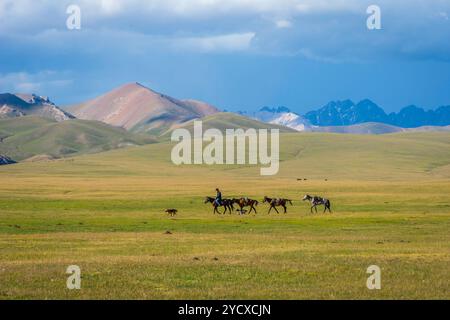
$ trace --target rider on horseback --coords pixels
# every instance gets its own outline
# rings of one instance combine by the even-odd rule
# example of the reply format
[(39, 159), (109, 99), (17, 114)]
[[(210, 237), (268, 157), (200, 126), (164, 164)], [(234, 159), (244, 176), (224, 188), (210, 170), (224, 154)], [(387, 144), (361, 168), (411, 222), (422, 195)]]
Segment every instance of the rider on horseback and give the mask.
[(222, 196), (221, 192), (217, 187), (216, 190), (216, 196), (215, 203), (219, 206), (223, 205), (222, 204)]

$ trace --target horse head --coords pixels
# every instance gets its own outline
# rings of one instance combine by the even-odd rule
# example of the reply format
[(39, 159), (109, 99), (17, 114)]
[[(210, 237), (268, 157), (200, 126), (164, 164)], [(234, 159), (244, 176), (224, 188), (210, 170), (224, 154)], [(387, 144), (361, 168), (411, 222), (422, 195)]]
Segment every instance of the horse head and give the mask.
[(210, 197), (206, 197), (204, 203), (204, 204), (209, 203), (210, 203), (214, 200)]

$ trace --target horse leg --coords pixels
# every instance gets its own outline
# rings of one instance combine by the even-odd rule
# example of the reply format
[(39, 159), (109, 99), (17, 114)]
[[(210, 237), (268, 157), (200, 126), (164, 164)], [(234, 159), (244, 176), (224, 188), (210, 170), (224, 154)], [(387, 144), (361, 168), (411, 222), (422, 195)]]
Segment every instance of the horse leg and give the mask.
[(274, 207), (274, 208), (277, 213), (278, 215), (279, 213), (279, 212), (275, 206)]
[(269, 215), (271, 211), (273, 206), (270, 206), (268, 213)]
[(284, 204), (283, 209), (284, 207), (284, 212), (286, 215), (287, 211), (287, 208)]

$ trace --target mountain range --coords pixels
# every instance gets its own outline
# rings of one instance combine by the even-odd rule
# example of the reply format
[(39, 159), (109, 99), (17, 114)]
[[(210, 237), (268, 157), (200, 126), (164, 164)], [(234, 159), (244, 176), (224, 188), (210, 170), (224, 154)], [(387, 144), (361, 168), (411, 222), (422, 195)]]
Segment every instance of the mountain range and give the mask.
[(366, 99), (355, 104), (352, 100), (337, 101), (333, 101), (318, 110), (309, 112), (304, 115), (304, 118), (309, 121), (312, 125), (319, 126), (338, 126), (353, 125), (368, 122), (376, 122), (388, 124), (404, 128), (416, 128), (422, 126), (443, 126), (450, 125), (450, 106), (444, 106), (440, 107), (435, 110), (430, 110), (426, 111), (422, 108), (412, 105), (401, 109), (400, 112), (387, 114), (382, 108), (370, 100)]
[(169, 139), (173, 129), (182, 128), (192, 129), (193, 120), (202, 119), (205, 128), (231, 129), (236, 128), (276, 128), (283, 132), (319, 132), (365, 134), (380, 134), (410, 131), (450, 131), (450, 105), (427, 111), (415, 106), (408, 106), (396, 113), (387, 114), (382, 108), (368, 99), (355, 103), (351, 100), (333, 101), (318, 109), (302, 115), (295, 113), (285, 107), (264, 107), (256, 112), (223, 112), (208, 103), (195, 100), (180, 100), (155, 91), (139, 83), (128, 83), (89, 101), (64, 108), (59, 107), (47, 97), (30, 94), (0, 94), (0, 164), (14, 163), (15, 161), (52, 159), (119, 148), (131, 145), (141, 145)]
[[(267, 106), (260, 109), (259, 111), (251, 113), (247, 112), (237, 112), (240, 114), (262, 121), (274, 124), (287, 126), (298, 131), (331, 132), (343, 133), (347, 132), (356, 133), (370, 133), (374, 132), (383, 133), (387, 133), (403, 131), (406, 129), (417, 129), (421, 131), (420, 127), (427, 127), (422, 130), (429, 130), (436, 126), (440, 126), (444, 127), (450, 125), (450, 106), (443, 106), (436, 109), (425, 111), (424, 109), (414, 106), (409, 106), (402, 109), (397, 113), (386, 114), (384, 110), (376, 104), (370, 100), (366, 99), (355, 104), (352, 100), (334, 101), (330, 102), (318, 110), (308, 112), (304, 116), (291, 111), (285, 107), (272, 108)], [(347, 126), (351, 126), (352, 128), (345, 129)]]
[[(180, 100), (155, 91), (138, 83), (130, 83), (117, 88), (89, 101), (68, 107), (64, 109), (57, 106), (46, 97), (39, 96), (32, 94), (0, 94), (0, 118), (9, 118), (30, 115), (46, 117), (58, 121), (74, 119), (95, 120), (136, 133), (143, 133), (160, 136), (189, 121), (220, 113), (219, 109), (205, 102), (194, 100)], [(255, 112), (235, 112), (239, 115), (270, 124), (282, 126), (299, 131), (358, 132), (357, 128), (365, 128), (363, 133), (372, 131), (383, 133), (397, 131), (404, 129), (435, 126), (450, 126), (450, 106), (442, 106), (434, 110), (426, 110), (413, 105), (405, 107), (397, 113), (388, 114), (372, 100), (366, 99), (356, 103), (350, 100), (332, 101), (320, 108), (301, 115), (283, 106), (275, 108), (266, 106)], [(342, 126), (354, 126), (346, 131)], [(375, 130), (373, 123), (378, 123)], [(373, 125), (361, 125), (370, 123)]]

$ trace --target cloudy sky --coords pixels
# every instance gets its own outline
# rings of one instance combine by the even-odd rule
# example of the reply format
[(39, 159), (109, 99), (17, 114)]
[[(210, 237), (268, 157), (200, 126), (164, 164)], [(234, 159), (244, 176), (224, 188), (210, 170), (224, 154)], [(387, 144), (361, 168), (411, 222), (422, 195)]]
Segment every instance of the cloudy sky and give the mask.
[[(254, 110), (263, 106), (286, 106), (300, 113), (319, 107), (331, 100), (370, 98), (390, 112), (413, 103), (426, 108), (450, 104), (450, 0), (328, 0), (34, 0), (0, 0), (0, 92), (32, 92), (49, 96), (60, 106), (83, 101), (110, 90), (124, 83), (138, 81), (156, 90), (180, 98), (193, 98), (207, 101), (227, 110)], [(381, 10), (381, 30), (368, 30), (366, 22), (368, 5), (377, 4)], [(81, 10), (81, 30), (69, 30), (66, 25), (67, 9), (71, 5), (78, 5)]]

